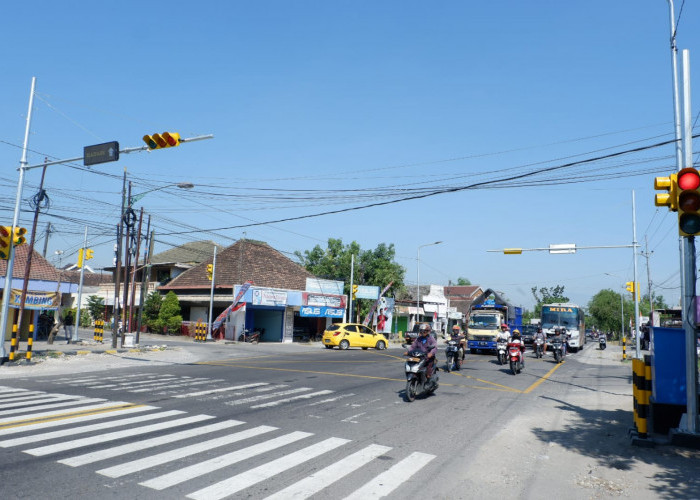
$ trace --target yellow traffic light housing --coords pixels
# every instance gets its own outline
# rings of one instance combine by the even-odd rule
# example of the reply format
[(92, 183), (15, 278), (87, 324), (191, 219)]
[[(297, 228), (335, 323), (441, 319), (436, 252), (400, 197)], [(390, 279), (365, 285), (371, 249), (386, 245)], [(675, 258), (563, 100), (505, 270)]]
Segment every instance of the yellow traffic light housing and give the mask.
[(178, 146), (181, 142), (180, 135), (177, 133), (164, 132), (161, 134), (156, 133), (151, 135), (144, 135), (143, 140), (151, 150)]
[(20, 227), (14, 227), (13, 242), (13, 246), (17, 246), (21, 245), (27, 242), (26, 241), (25, 235), (27, 231), (26, 228)]
[(11, 246), (11, 236), (12, 228), (7, 226), (0, 226), (0, 259), (8, 260), (10, 256)]
[(207, 276), (208, 280), (212, 281), (213, 279), (213, 264), (208, 264), (207, 267)]
[(85, 252), (85, 259), (88, 260), (93, 258), (94, 256), (94, 251), (91, 249), (86, 249)]
[(655, 195), (655, 206), (668, 206), (670, 211), (678, 211), (678, 197), (677, 174), (672, 174), (667, 177), (656, 177), (654, 181), (654, 190), (666, 190), (668, 193), (659, 193)]
[(358, 285), (354, 284), (352, 286), (352, 299), (354, 300), (356, 299), (356, 295), (358, 290)]
[(680, 170), (677, 175), (678, 195), (678, 214), (679, 234), (682, 236), (693, 236), (700, 233), (700, 175), (696, 169), (690, 167)]
[(78, 250), (77, 268), (82, 268), (84, 259), (84, 249), (82, 248)]

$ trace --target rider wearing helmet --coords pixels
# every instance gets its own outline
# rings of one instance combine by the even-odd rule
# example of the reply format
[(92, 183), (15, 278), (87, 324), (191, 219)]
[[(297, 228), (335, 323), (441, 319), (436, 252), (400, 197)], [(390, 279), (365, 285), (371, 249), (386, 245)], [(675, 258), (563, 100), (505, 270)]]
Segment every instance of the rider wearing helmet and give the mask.
[[(421, 324), (419, 328), (419, 335), (410, 347), (410, 350), (419, 350), (427, 354), (427, 358), (432, 361), (427, 365), (426, 376), (429, 380), (433, 374), (435, 363), (435, 357), (437, 350), (437, 343), (434, 337), (430, 336), (430, 326), (427, 324)], [(408, 356), (408, 351), (403, 354)]]
[(465, 337), (461, 332), (461, 330), (458, 324), (452, 326), (451, 340), (458, 341), (462, 350), (462, 354), (461, 358), (463, 361), (465, 357), (466, 347), (466, 341)]
[(501, 324), (499, 333), (497, 335), (497, 341), (506, 341), (510, 338), (510, 334), (509, 329), (507, 324), (503, 323), (504, 324)]
[(519, 344), (519, 346), (521, 353), (521, 364), (524, 369), (524, 363), (525, 359), (524, 355), (525, 347), (524, 341), (523, 343), (520, 332), (518, 329), (513, 329), (512, 336), (509, 341), (509, 344), (515, 343)]

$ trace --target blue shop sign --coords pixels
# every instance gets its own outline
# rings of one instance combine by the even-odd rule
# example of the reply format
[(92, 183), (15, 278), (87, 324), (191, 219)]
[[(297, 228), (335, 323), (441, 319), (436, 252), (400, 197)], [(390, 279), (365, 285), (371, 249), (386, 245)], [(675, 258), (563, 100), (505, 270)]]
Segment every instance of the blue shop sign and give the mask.
[(323, 317), (342, 318), (344, 313), (344, 309), (340, 308), (325, 307), (307, 306), (300, 306), (300, 317)]

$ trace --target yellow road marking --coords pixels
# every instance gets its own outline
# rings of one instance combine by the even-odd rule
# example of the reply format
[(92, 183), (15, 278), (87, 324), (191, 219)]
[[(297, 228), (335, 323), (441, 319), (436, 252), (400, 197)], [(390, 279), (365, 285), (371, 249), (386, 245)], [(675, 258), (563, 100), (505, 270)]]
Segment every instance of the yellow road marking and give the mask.
[(535, 382), (532, 385), (522, 392), (526, 394), (529, 393), (537, 387), (549, 377), (556, 370), (565, 363), (563, 362), (558, 364), (557, 364), (545, 374), (545, 375)]
[[(504, 385), (474, 377), (470, 375), (466, 374), (451, 372), (452, 374), (457, 375), (475, 380), (485, 384), (492, 385), (496, 387), (500, 390), (504, 390), (510, 392), (516, 392), (520, 393), (522, 391)], [(492, 388), (482, 388), (485, 389), (494, 389)]]
[(13, 421), (6, 424), (0, 425), (0, 430), (1, 430), (29, 425), (36, 423), (44, 423), (91, 415), (123, 410), (129, 408), (136, 408), (146, 406), (142, 405), (127, 404), (123, 406), (111, 407), (84, 412), (77, 411), (64, 413), (54, 416), (39, 418), (31, 418)]

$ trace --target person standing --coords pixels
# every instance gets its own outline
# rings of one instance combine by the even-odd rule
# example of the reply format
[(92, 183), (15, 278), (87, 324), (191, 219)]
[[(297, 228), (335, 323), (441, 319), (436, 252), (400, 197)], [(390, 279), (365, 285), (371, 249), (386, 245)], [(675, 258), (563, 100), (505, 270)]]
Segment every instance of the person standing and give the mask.
[(70, 343), (73, 335), (74, 321), (73, 314), (70, 310), (66, 312), (63, 321), (65, 334), (67, 343)]

